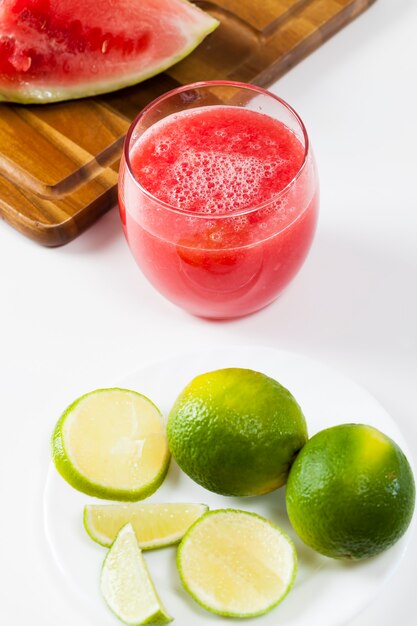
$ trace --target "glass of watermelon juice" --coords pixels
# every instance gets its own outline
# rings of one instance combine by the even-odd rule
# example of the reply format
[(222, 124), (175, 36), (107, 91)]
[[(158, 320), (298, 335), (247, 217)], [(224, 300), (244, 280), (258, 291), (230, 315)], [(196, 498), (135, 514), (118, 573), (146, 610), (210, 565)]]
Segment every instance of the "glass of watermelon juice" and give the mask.
[(297, 273), (309, 250), (316, 226), (318, 206), (318, 182), (315, 164), (305, 127), (296, 112), (280, 98), (258, 87), (239, 83), (216, 81), (183, 86), (160, 97), (142, 110), (132, 125), (126, 138), (119, 179), (119, 206), (124, 232), (132, 253), (143, 273), (159, 292), (175, 304), (198, 316), (217, 319), (235, 318), (255, 312), (272, 302)]

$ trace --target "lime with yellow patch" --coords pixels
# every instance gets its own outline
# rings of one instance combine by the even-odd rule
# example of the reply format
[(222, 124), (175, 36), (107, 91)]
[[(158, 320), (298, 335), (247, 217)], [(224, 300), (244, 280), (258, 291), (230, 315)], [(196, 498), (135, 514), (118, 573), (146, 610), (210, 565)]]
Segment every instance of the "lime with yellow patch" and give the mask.
[(57, 423), (52, 438), (52, 455), (56, 468), (66, 481), (75, 488), (87, 494), (101, 498), (125, 501), (135, 501), (149, 496), (160, 486), (167, 472), (170, 458), (166, 437), (164, 420), (158, 408), (146, 397), (134, 391), (117, 388), (97, 390), (80, 397), (67, 408)]
[(179, 395), (168, 416), (167, 433), (170, 450), (181, 469), (195, 481), (207, 489), (223, 495), (242, 496), (262, 495), (280, 487), (285, 484), (290, 466), (296, 455), (308, 439), (306, 423), (300, 407), (291, 393), (277, 381), (262, 373), (242, 368), (225, 368), (202, 374), (193, 379)]
[(293, 543), (286, 533), (268, 520), (256, 514), (240, 510), (226, 509), (208, 512), (187, 531), (178, 549), (177, 564), (183, 586), (196, 602), (209, 611), (229, 617), (252, 617), (264, 614), (269, 611), (283, 600), (291, 588), (295, 579), (297, 568), (297, 557)]
[(180, 541), (190, 526), (208, 510), (208, 506), (204, 504), (192, 503), (127, 503), (125, 504), (95, 505), (95, 504), (86, 505), (84, 509), (84, 526), (91, 538), (98, 543), (104, 546), (110, 547), (123, 526), (130, 523), (134, 529), (138, 543), (142, 550), (149, 550), (175, 544)]
[(289, 518), (296, 532), (305, 543), (317, 551), (329, 557), (356, 560), (371, 557), (389, 548), (406, 532), (412, 518), (415, 501), (415, 483), (411, 467), (403, 452), (395, 442), (375, 428), (361, 424), (343, 424), (323, 430), (312, 437), (300, 452), (291, 469), (286, 489), (286, 501)]
[(138, 545), (134, 531), (131, 525), (127, 524), (119, 532), (103, 563), (100, 580), (100, 587), (104, 598), (109, 607), (119, 619), (130, 626), (138, 626), (142, 624), (166, 624), (174, 619), (168, 614), (157, 593), (145, 561)]

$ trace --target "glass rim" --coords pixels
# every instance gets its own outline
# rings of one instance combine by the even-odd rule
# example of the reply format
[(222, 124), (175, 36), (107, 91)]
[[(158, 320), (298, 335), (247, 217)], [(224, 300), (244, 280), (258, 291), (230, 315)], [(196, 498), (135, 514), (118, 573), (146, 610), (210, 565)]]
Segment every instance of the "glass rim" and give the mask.
[[(221, 80), (214, 80), (210, 81), (201, 81), (179, 86), (160, 95), (149, 103), (136, 115), (129, 128), (124, 141), (123, 153), (127, 170), (134, 183), (146, 197), (165, 210), (184, 216), (191, 216), (195, 218), (211, 219), (228, 219), (242, 215), (247, 215), (268, 207), (282, 198), (296, 182), (305, 168), (310, 152), (310, 143), (306, 128), (301, 118), (294, 108), (280, 97), (261, 87), (244, 82)], [(295, 175), (284, 188), (275, 194), (267, 201), (240, 210), (227, 213), (208, 213), (200, 211), (182, 209), (160, 199), (142, 185), (133, 173), (130, 160), (130, 143), (133, 133), (142, 117), (160, 103), (182, 92), (209, 86), (218, 87), (233, 87), (249, 90), (268, 97), (282, 105), (295, 119), (301, 129), (304, 140), (304, 149), (303, 160)]]

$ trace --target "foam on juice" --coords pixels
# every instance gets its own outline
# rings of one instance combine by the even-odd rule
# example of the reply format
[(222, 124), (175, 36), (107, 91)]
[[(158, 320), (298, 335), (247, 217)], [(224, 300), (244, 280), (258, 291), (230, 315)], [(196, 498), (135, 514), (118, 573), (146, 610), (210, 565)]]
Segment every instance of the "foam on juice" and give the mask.
[(181, 210), (210, 214), (228, 214), (255, 207), (271, 200), (293, 179), (301, 166), (304, 156), (304, 148), (296, 136), (282, 123), (264, 114), (236, 107), (224, 106), (215, 106), (196, 109), (168, 116), (147, 130), (137, 141), (131, 151), (130, 158), (134, 175), (141, 185), (159, 199)]

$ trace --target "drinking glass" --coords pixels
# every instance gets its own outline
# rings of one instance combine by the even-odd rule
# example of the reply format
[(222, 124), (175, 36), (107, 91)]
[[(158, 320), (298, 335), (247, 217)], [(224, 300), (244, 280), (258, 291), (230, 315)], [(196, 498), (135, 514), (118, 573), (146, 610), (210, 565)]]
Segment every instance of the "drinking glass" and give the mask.
[[(166, 298), (194, 315), (214, 319), (236, 318), (253, 313), (274, 301), (297, 273), (304, 261), (313, 240), (318, 213), (318, 176), (305, 125), (292, 107), (275, 95), (257, 86), (227, 81), (208, 81), (180, 87), (159, 97), (142, 110), (132, 124), (126, 137), (119, 175), (119, 201), (121, 221), (129, 247), (140, 269), (153, 286)], [(214, 134), (207, 135), (207, 145), (199, 139), (200, 162), (208, 152), (212, 170), (202, 175), (213, 176), (213, 197), (192, 207), (181, 205), (181, 184), (172, 173), (172, 184), (178, 201), (167, 200), (148, 188), (141, 178), (140, 171), (154, 172), (153, 184), (158, 186), (158, 152), (155, 148), (146, 164), (135, 157), (139, 145), (154, 131), (166, 143), (158, 143), (160, 150), (169, 145), (171, 129), (182, 120), (191, 119), (193, 115), (205, 115), (208, 120), (214, 114), (230, 120), (221, 131), (227, 134), (220, 153), (218, 145), (213, 148)], [(290, 141), (295, 142), (299, 155), (299, 162), (295, 172), (282, 188), (274, 192), (266, 201), (262, 195), (252, 197), (247, 207), (236, 201), (231, 192), (229, 201), (220, 176), (230, 176), (230, 164), (236, 163), (236, 135), (239, 131), (237, 120), (243, 111), (257, 113), (256, 123), (269, 123), (274, 120), (284, 126)], [(259, 170), (253, 151), (260, 147), (251, 142), (244, 163), (245, 185), (251, 185)], [(190, 145), (183, 150), (181, 168), (192, 168), (195, 161), (195, 147), (190, 139)], [(269, 185), (275, 169), (265, 165), (262, 174)], [(223, 189), (217, 211), (215, 206), (219, 187)], [(264, 151), (261, 146), (258, 159), (261, 165)], [(204, 181), (206, 192), (211, 184)], [(255, 175), (249, 169), (253, 162)], [(276, 141), (272, 131), (269, 139)]]

